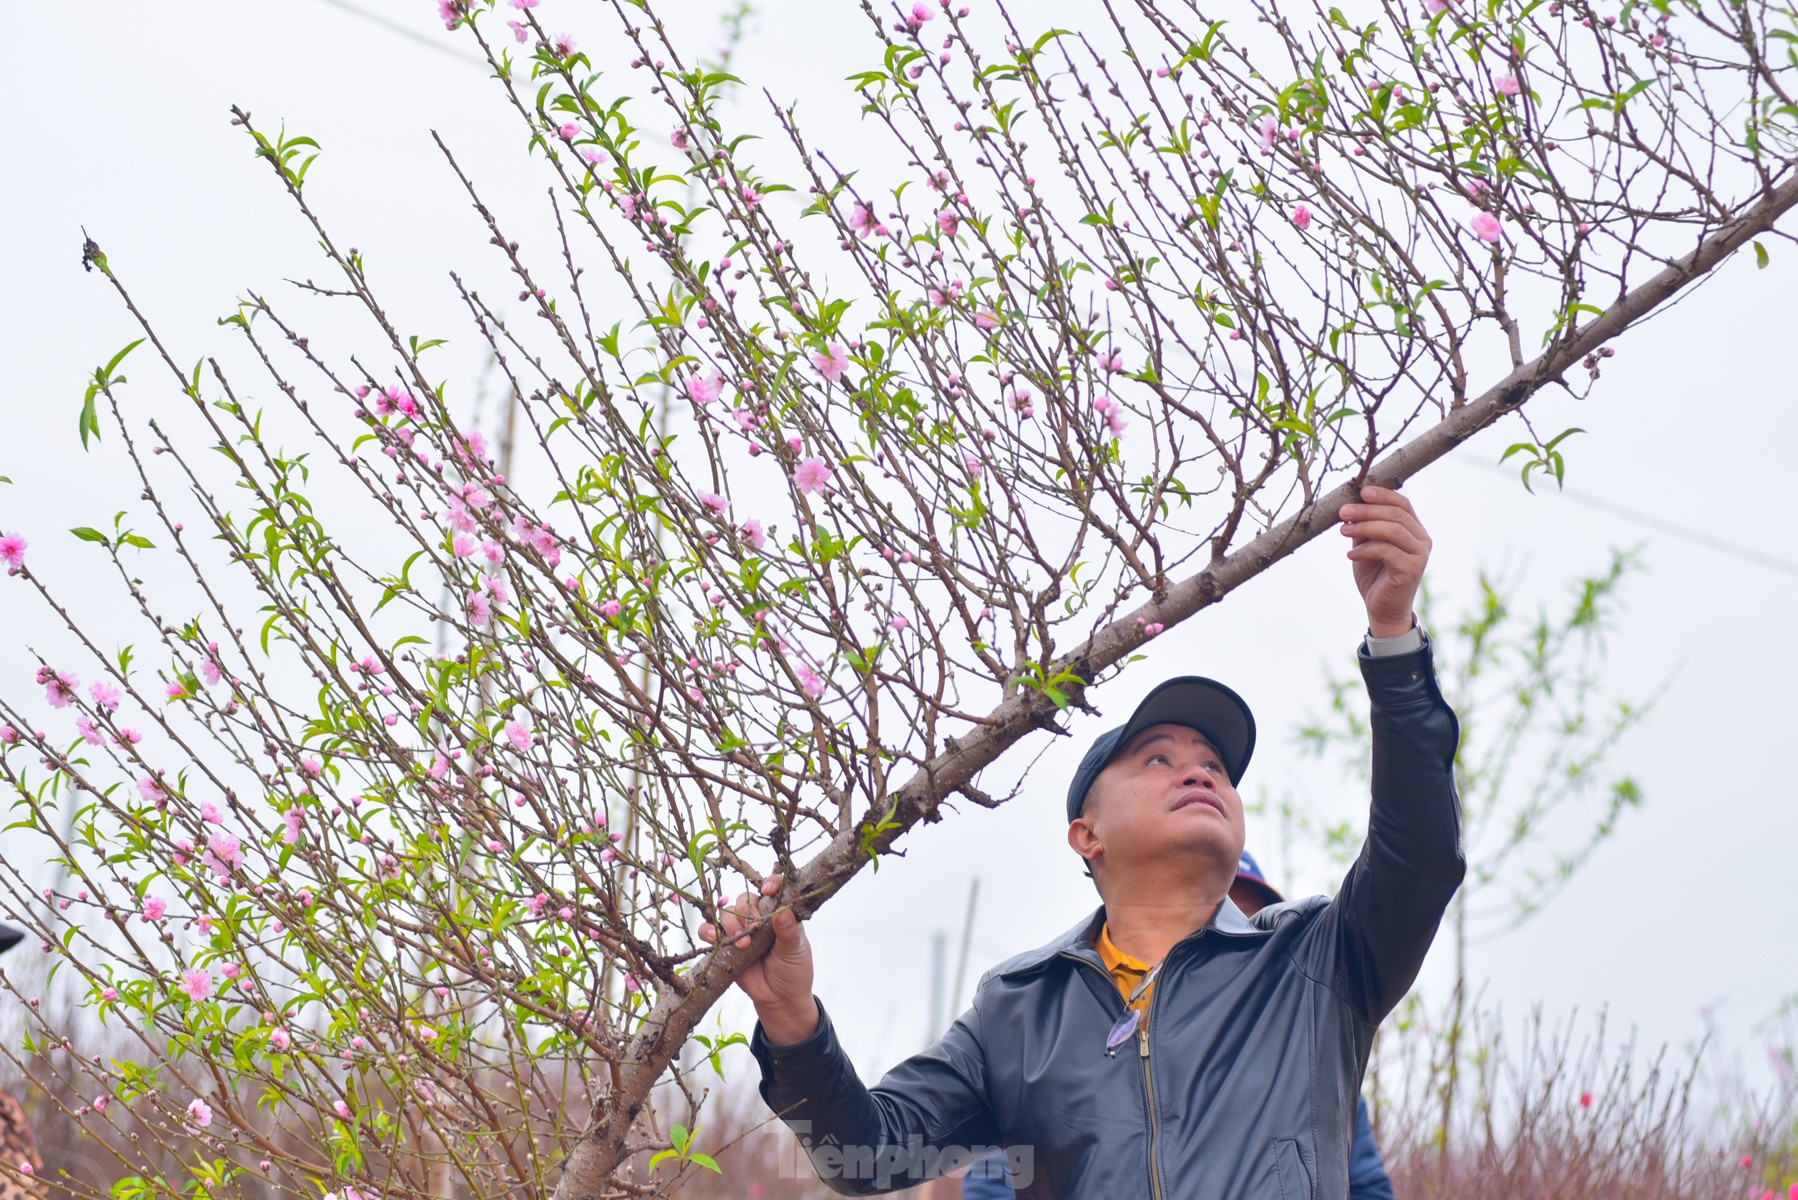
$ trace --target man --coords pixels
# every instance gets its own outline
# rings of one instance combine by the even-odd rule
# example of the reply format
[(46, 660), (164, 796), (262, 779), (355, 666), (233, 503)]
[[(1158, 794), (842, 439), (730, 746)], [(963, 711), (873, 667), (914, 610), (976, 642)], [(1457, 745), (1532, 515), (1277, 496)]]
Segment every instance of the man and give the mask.
[(1372, 702), (1373, 780), (1368, 839), (1335, 896), (1264, 908), (1251, 921), (1228, 896), (1244, 846), (1243, 806), (1236, 790), (1255, 747), (1254, 717), (1236, 692), (1199, 676), (1170, 680), (1153, 690), (1125, 724), (1094, 741), (1067, 791), (1068, 843), (1085, 860), (1104, 905), (1064, 937), (987, 972), (971, 1006), (935, 1046), (897, 1066), (872, 1090), (861, 1084), (813, 994), (810, 946), (792, 912), (744, 896), (722, 915), (723, 933), (745, 947), (752, 911), (772, 919), (774, 944), (739, 980), (761, 1018), (752, 1041), (766, 1102), (795, 1128), (825, 1183), (845, 1195), (887, 1192), (955, 1168), (985, 1146), (1007, 1146), (1019, 1196), (1234, 1200), (1346, 1196), (1355, 1103), (1375, 1028), (1410, 986), (1465, 868), (1451, 767), (1459, 730), (1435, 683), (1428, 642), (1411, 611), (1431, 544), (1407, 499), (1371, 486), (1339, 513), (1369, 625), (1359, 660)]
[[(1393, 1188), (1372, 1133), (1371, 1118), (1364, 1098), (1358, 1096), (1355, 1127), (1349, 1166), (1348, 1200), (1396, 1200)], [(1254, 857), (1244, 850), (1229, 892), (1230, 900), (1249, 918), (1268, 906), (1284, 903), (1284, 897), (1269, 883)], [(1001, 1151), (976, 1160), (962, 1181), (962, 1200), (1015, 1200), (1008, 1162)], [(1126, 995), (1133, 988), (1119, 984)]]

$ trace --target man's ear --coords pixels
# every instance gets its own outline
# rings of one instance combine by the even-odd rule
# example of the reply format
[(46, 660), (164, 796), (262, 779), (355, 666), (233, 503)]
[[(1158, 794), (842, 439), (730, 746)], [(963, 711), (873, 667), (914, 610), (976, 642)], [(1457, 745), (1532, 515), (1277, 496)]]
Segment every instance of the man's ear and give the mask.
[(1087, 862), (1089, 870), (1093, 864), (1103, 852), (1103, 846), (1088, 817), (1083, 816), (1070, 823), (1067, 834), (1067, 840), (1070, 848)]

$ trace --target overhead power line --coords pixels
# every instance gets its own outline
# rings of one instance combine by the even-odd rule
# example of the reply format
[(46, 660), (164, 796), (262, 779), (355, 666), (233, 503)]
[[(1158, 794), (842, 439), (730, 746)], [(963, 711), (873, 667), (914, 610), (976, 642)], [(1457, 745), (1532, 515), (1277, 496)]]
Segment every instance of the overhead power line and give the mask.
[[(1798, 563), (1754, 548), (1730, 542), (1703, 531), (1681, 526), (1644, 512), (1597, 497), (1562, 488), (1555, 494), (1566, 500), (1692, 543), (1713, 551), (1798, 578)], [(1469, 458), (1455, 457), (1454, 461), (1492, 473), (1512, 477), (1514, 473), (1500, 466)]]
[(484, 68), (488, 65), (484, 59), (425, 35), (415, 28), (364, 8), (347, 0), (319, 0), (324, 3), (379, 26), (392, 33), (437, 52), (470, 64)]

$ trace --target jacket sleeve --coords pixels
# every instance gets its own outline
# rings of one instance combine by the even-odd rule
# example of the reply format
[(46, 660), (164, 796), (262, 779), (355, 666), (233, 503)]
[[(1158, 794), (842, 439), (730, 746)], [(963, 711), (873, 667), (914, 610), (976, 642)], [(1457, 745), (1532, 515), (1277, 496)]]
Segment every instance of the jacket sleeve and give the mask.
[(822, 1183), (841, 1195), (872, 1195), (909, 1187), (961, 1167), (997, 1145), (995, 1123), (986, 1100), (984, 1060), (975, 1008), (965, 1013), (935, 1045), (895, 1066), (873, 1089), (863, 1085), (837, 1039), (830, 1017), (819, 1004), (819, 1029), (806, 1041), (789, 1046), (770, 1046), (758, 1022), (750, 1048), (762, 1072), (761, 1096), (797, 1135)]
[(1396, 1200), (1392, 1182), (1384, 1168), (1381, 1154), (1373, 1136), (1369, 1112), (1364, 1098), (1357, 1098), (1357, 1117), (1349, 1167), (1349, 1187), (1348, 1200)]
[(1338, 985), (1362, 1018), (1375, 1025), (1396, 1006), (1413, 983), (1448, 904), (1465, 873), (1460, 804), (1454, 782), (1454, 758), (1459, 739), (1458, 721), (1438, 689), (1428, 637), (1418, 650), (1375, 658), (1362, 649), (1359, 662), (1371, 703), (1372, 796), (1366, 841), (1330, 906)]

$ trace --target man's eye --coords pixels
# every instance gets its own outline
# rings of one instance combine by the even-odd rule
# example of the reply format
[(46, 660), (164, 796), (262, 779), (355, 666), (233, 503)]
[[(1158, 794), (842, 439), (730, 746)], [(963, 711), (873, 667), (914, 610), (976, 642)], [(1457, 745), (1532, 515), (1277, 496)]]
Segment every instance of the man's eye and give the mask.
[(1156, 753), (1149, 758), (1148, 762), (1152, 763), (1158, 760), (1164, 762), (1168, 761), (1166, 754)]

